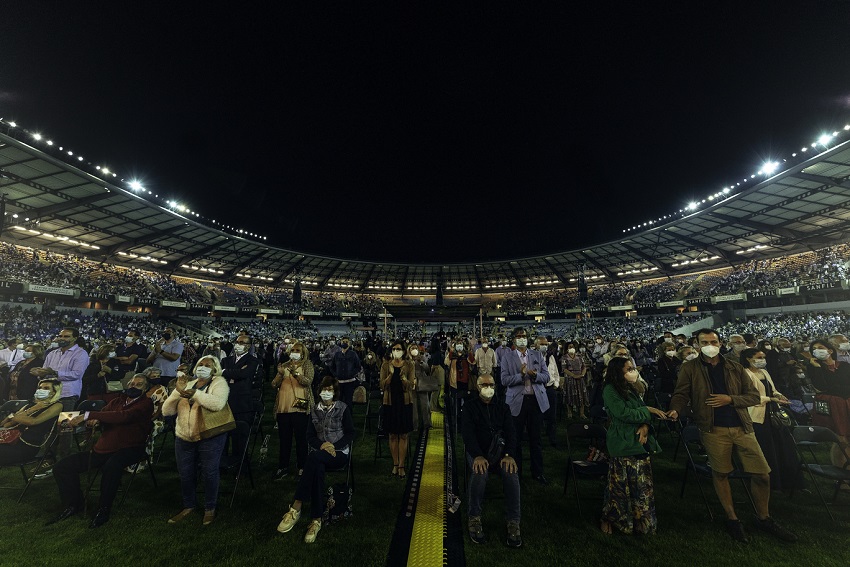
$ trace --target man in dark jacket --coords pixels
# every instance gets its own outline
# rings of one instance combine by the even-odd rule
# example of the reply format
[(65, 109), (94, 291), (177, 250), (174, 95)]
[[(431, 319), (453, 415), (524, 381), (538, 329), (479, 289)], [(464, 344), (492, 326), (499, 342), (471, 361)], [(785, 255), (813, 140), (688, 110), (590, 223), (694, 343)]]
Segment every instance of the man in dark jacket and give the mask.
[(143, 374), (137, 374), (129, 381), (126, 391), (111, 400), (101, 411), (87, 412), (72, 419), (67, 425), (74, 427), (88, 420), (90, 426), (99, 423), (103, 432), (91, 452), (81, 452), (70, 455), (59, 461), (53, 469), (54, 476), (58, 486), (63, 508), (62, 512), (47, 523), (47, 525), (64, 520), (83, 510), (84, 498), (80, 488), (79, 475), (93, 467), (101, 467), (100, 501), (98, 511), (89, 524), (89, 528), (96, 528), (108, 522), (112, 503), (117, 493), (125, 467), (139, 463), (146, 458), (145, 444), (152, 428), (153, 402), (145, 394), (149, 387), (147, 379)]
[[(236, 421), (242, 421), (252, 425), (255, 414), (255, 405), (252, 393), (252, 382), (255, 377), (262, 376), (257, 372), (260, 362), (258, 358), (249, 352), (253, 341), (250, 336), (244, 334), (238, 336), (230, 354), (221, 360), (222, 374), (227, 381), (230, 388), (228, 403)], [(231, 455), (228, 459), (226, 453), (223, 457), (223, 466), (231, 466), (238, 467), (248, 441), (249, 430), (241, 431), (237, 429), (231, 432)]]
[(344, 337), (339, 343), (340, 350), (335, 353), (330, 363), (330, 370), (333, 376), (338, 380), (341, 392), (341, 399), (348, 407), (353, 408), (352, 400), (354, 391), (357, 386), (357, 376), (361, 368), (361, 364), (360, 359), (356, 352), (350, 346), (350, 338)]
[(781, 540), (796, 541), (796, 535), (777, 524), (769, 515), (770, 469), (755, 436), (747, 407), (760, 404), (760, 395), (740, 364), (720, 355), (720, 337), (714, 329), (703, 329), (697, 332), (701, 353), (699, 357), (682, 364), (668, 416), (675, 420), (690, 404), (695, 424), (699, 428), (701, 440), (708, 456), (715, 490), (727, 516), (727, 530), (734, 540), (746, 543), (748, 538), (742, 524), (736, 516), (728, 476), (733, 471), (732, 454), (735, 447), (744, 471), (750, 474), (752, 495), (757, 514), (756, 526)]
[[(485, 543), (481, 519), (482, 506), (487, 480), (490, 473), (497, 473), (502, 477), (505, 496), (505, 512), (508, 532), (507, 545), (511, 547), (519, 547), (522, 543), (520, 532), (520, 489), (517, 465), (512, 455), (516, 451), (517, 443), (513, 418), (509, 407), (501, 400), (495, 398), (495, 380), (490, 374), (482, 374), (477, 377), (478, 396), (472, 398), (465, 404), (462, 434), (466, 451), (467, 466), (471, 468), (469, 491), (468, 520), (469, 536), (473, 543)], [(504, 442), (503, 446), (494, 440), (498, 435)]]

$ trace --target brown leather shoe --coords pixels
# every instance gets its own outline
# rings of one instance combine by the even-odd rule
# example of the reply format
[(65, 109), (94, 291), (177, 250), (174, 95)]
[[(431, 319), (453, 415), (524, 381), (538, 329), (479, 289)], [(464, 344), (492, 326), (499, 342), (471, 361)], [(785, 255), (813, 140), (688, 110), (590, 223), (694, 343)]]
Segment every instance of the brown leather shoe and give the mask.
[(207, 510), (209, 511), (205, 511), (202, 524), (205, 526), (209, 525), (214, 522), (215, 516), (215, 511), (213, 510)]
[(167, 523), (172, 524), (176, 524), (190, 515), (195, 511), (191, 508), (186, 508), (174, 516), (169, 519)]

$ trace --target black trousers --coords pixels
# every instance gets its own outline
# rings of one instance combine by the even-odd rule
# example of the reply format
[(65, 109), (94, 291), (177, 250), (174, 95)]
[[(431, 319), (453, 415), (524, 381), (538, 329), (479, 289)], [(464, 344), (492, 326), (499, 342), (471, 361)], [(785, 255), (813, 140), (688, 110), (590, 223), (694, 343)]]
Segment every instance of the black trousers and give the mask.
[(82, 452), (69, 455), (58, 462), (53, 469), (53, 474), (58, 486), (63, 509), (72, 506), (79, 509), (83, 507), (84, 501), (84, 496), (80, 488), (80, 474), (87, 471), (91, 468), (101, 468), (100, 497), (100, 508), (110, 508), (120, 485), (123, 472), (126, 467), (143, 461), (146, 457), (145, 446), (122, 449), (113, 453)]
[(327, 468), (334, 469), (344, 467), (349, 456), (337, 450), (335, 457), (323, 450), (314, 450), (309, 453), (304, 471), (298, 483), (295, 494), (295, 500), (310, 501), (311, 511), (311, 518), (316, 519), (322, 517), (324, 510), (325, 484), (325, 472)]
[(557, 443), (556, 429), (559, 392), (553, 386), (545, 388), (550, 407), (547, 411), (543, 413), (543, 419), (545, 424), (546, 434), (553, 445)]
[(519, 415), (514, 417), (514, 421), (517, 437), (518, 446), (514, 455), (519, 475), (522, 471), (523, 452), (522, 448), (523, 434), (526, 428), (528, 432), (532, 477), (543, 475), (543, 463), (541, 433), (542, 427), (542, 414), (535, 395), (524, 395)]
[[(241, 431), (237, 428), (229, 432), (230, 458), (227, 464), (231, 464), (238, 466), (246, 448), (250, 435), (250, 428)], [(238, 413), (234, 412), (234, 417), (235, 421), (241, 421), (252, 425), (256, 414), (252, 411), (250, 412), (242, 412)], [(228, 452), (228, 443), (224, 445), (223, 457), (226, 457)]]
[(308, 414), (300, 412), (292, 412), (290, 413), (278, 413), (276, 416), (278, 424), (279, 444), (279, 461), (278, 468), (283, 469), (288, 469), (290, 460), (292, 445), (292, 439), (295, 438), (297, 465), (297, 469), (304, 469), (306, 464), (307, 458), (308, 447), (306, 435), (309, 418)]

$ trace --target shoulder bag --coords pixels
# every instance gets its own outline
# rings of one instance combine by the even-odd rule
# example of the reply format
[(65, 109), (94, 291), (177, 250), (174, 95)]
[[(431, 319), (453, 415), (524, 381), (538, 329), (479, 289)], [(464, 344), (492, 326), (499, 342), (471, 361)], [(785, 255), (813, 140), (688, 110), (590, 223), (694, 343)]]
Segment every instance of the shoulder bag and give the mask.
[[(201, 439), (208, 439), (232, 430), (236, 428), (236, 423), (232, 412), (227, 402), (220, 411), (213, 411), (201, 406), (201, 421), (199, 429), (199, 434)], [(212, 381), (202, 389), (208, 390)]]

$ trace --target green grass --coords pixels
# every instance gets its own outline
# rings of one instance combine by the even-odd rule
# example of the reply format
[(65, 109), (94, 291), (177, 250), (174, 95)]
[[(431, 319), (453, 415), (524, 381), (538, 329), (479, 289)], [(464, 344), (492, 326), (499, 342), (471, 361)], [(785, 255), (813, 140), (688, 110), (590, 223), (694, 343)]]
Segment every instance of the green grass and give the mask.
[[(58, 493), (53, 479), (35, 481), (20, 505), (14, 503), (21, 490), (0, 490), (0, 526), (5, 532), (0, 541), (0, 565), (168, 565), (191, 564), (244, 565), (268, 563), (298, 565), (385, 566), (388, 547), (402, 502), (403, 483), (389, 476), (390, 458), (373, 461), (374, 435), (359, 440), (355, 447), (355, 518), (323, 528), (314, 546), (302, 543), (308, 522), (304, 517), (292, 532), (279, 535), (275, 529), (292, 498), (296, 480), (291, 477), (274, 484), (270, 478), (276, 466), (276, 434), (268, 417), (265, 431), (272, 434), (270, 452), (265, 465), (255, 471), (256, 490), (252, 492), (246, 478), (242, 480), (234, 508), (228, 508), (229, 496), (222, 493), (218, 517), (213, 525), (202, 528), (200, 514), (177, 525), (165, 524), (168, 517), (182, 508), (173, 451), (169, 445), (156, 469), (160, 487), (154, 490), (147, 472), (139, 474), (124, 506), (114, 511), (110, 523), (92, 531), (80, 516), (46, 528), (42, 524), (59, 509)], [(834, 508), (840, 524), (831, 524), (816, 495), (798, 494), (791, 501), (785, 494), (774, 494), (771, 504), (772, 516), (801, 536), (798, 544), (786, 545), (752, 529), (750, 545), (738, 545), (726, 535), (720, 518), (722, 514), (709, 482), (703, 484), (718, 519), (710, 523), (695, 484), (690, 483), (682, 500), (678, 496), (684, 455), (673, 464), (670, 437), (661, 435), (665, 452), (653, 459), (659, 532), (655, 537), (604, 536), (594, 522), (601, 509), (601, 483), (582, 481), (584, 521), (578, 515), (572, 490), (562, 495), (567, 450), (545, 449), (545, 472), (552, 484), (544, 487), (524, 478), (522, 485), (523, 549), (511, 551), (504, 546), (503, 500), (498, 478), (489, 483), (483, 523), (491, 542), (480, 547), (464, 541), (468, 565), (711, 565), (780, 565), (845, 566), (850, 564), (847, 527), (850, 520), (850, 505)], [(739, 485), (733, 485), (740, 517), (749, 525), (754, 515)], [(23, 487), (18, 469), (0, 469), (0, 485)], [(362, 432), (362, 407), (357, 410), (354, 423)], [(228, 491), (234, 483), (223, 479), (222, 491)], [(850, 494), (841, 494), (840, 501), (850, 504)], [(460, 508), (464, 527), (466, 521), (465, 504)], [(90, 495), (90, 508), (96, 506), (96, 495)], [(563, 443), (565, 423), (558, 423)]]

